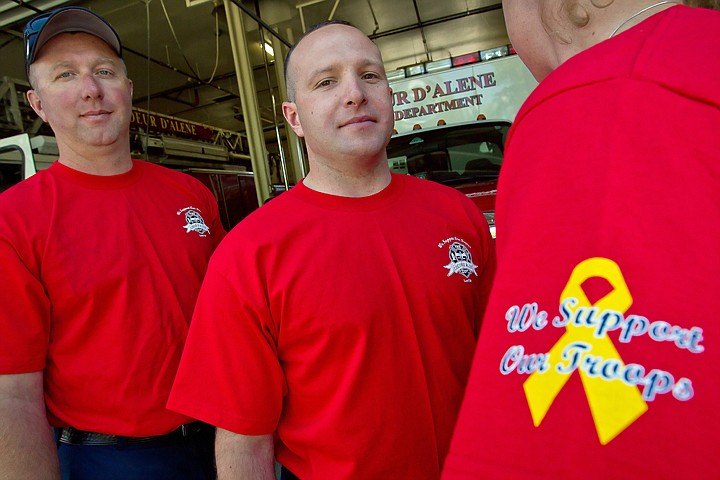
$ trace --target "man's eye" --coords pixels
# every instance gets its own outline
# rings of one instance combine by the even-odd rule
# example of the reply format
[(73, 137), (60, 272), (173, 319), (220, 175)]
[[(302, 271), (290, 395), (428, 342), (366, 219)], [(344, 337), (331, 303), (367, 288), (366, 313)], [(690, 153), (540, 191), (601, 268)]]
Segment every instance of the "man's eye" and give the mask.
[(327, 86), (331, 84), (331, 80), (327, 79), (326, 80), (322, 80), (322, 81), (318, 83), (318, 87), (323, 87)]
[(69, 78), (72, 74), (71, 72), (67, 71), (65, 72), (61, 72), (58, 76), (58, 78)]
[(100, 75), (105, 76), (112, 75), (112, 71), (106, 69), (102, 69), (97, 72), (99, 76)]

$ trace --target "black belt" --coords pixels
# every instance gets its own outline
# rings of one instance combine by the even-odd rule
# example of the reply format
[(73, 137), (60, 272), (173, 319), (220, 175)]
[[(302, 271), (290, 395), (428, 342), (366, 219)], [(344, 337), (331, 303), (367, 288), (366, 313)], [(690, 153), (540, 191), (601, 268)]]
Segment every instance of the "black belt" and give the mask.
[(193, 422), (193, 423), (182, 425), (175, 430), (167, 434), (155, 436), (139, 437), (130, 437), (91, 432), (80, 430), (70, 427), (65, 427), (61, 429), (59, 441), (64, 444), (77, 445), (108, 445), (148, 443), (158, 442), (159, 443), (169, 443), (176, 442), (195, 435), (201, 432), (206, 425), (201, 422)]

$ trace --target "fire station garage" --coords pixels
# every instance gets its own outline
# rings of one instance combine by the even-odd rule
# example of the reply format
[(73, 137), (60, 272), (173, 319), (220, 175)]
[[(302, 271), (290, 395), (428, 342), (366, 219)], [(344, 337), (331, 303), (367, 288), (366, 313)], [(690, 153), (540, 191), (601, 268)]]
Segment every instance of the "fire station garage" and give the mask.
[[(393, 93), (395, 129), (389, 161), (392, 170), (443, 182), (475, 171), (473, 182), (486, 184), (484, 191), (492, 191), (501, 160), (503, 136), (519, 107), (536, 84), (509, 44), (500, 0), (240, 0), (139, 0), (120, 2), (113, 0), (0, 0), (0, 172), (4, 189), (54, 161), (58, 152), (51, 130), (37, 118), (24, 95), (30, 87), (24, 70), (23, 27), (33, 15), (67, 5), (86, 7), (107, 19), (117, 30), (123, 43), (124, 59), (134, 86), (130, 144), (134, 156), (191, 173), (209, 186), (218, 199), (224, 224), (228, 229), (272, 197), (288, 189), (306, 175), (308, 167), (303, 143), (286, 124), (280, 107), (286, 98), (282, 60), (290, 48), (311, 25), (330, 19), (350, 21), (375, 41), (380, 49)], [(474, 145), (455, 145), (455, 153), (448, 146), (446, 135), (431, 132), (469, 123), (497, 122), (491, 125), (465, 127), (464, 138)], [(469, 166), (476, 148), (490, 169)], [(432, 156), (434, 168), (424, 166)], [(410, 148), (422, 141), (424, 148)], [(486, 216), (492, 221), (491, 205)]]

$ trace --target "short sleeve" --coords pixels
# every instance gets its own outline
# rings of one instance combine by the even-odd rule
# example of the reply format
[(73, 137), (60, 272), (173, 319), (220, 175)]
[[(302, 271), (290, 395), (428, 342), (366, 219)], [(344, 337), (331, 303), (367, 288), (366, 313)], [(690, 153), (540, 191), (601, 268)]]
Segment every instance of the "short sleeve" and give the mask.
[(277, 356), (277, 330), (270, 317), (269, 309), (256, 266), (256, 256), (242, 245), (230, 244), (225, 240), (212, 259), (201, 289), (176, 379), (168, 403), (168, 408), (236, 433), (247, 435), (260, 435), (274, 432), (280, 416), (286, 386)]
[[(50, 332), (50, 302), (38, 277), (39, 272), (31, 270), (27, 263), (20, 255), (21, 248), (17, 247), (7, 233), (7, 226), (4, 221), (0, 221), (0, 374), (15, 374), (39, 371), (44, 370)], [(31, 239), (27, 239), (28, 245)]]

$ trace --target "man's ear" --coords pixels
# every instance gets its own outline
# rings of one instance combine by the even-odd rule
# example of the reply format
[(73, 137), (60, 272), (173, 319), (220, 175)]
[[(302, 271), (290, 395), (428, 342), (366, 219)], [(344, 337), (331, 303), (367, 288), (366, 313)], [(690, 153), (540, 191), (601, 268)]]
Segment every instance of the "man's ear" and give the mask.
[(42, 101), (40, 97), (34, 89), (30, 89), (32, 90), (28, 90), (26, 95), (29, 102), (31, 106), (36, 113), (43, 121), (47, 123), (47, 118), (44, 111), (42, 107)]
[(287, 102), (283, 102), (282, 107), (283, 114), (287, 122), (298, 137), (303, 137), (304, 135), (302, 127), (297, 110), (297, 105), (293, 102), (289, 102), (285, 101)]

